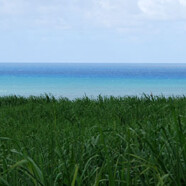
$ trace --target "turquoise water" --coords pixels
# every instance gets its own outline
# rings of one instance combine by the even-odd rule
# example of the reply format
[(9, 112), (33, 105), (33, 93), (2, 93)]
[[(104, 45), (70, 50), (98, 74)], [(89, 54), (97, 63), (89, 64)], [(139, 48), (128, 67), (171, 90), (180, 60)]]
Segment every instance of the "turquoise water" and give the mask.
[(144, 93), (149, 94), (170, 96), (186, 95), (186, 64), (30, 64), (19, 64), (14, 63), (10, 64), (0, 64), (0, 96), (9, 95), (20, 95), (24, 96), (35, 95), (40, 95), (46, 93), (51, 94), (57, 97), (67, 97), (71, 99), (84, 96), (95, 97), (99, 95), (103, 95), (110, 96), (110, 95), (117, 96), (136, 95), (140, 96)]

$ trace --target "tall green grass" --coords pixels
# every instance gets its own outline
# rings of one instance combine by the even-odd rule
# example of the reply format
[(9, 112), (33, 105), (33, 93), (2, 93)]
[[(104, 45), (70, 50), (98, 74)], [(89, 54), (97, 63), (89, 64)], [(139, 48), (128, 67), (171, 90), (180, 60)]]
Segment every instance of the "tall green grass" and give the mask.
[(13, 186), (18, 186), (23, 185), (28, 186), (33, 185), (37, 186), (86, 185), (94, 186), (103, 185), (127, 185), (156, 185), (161, 186), (165, 185), (180, 186), (186, 185), (186, 97), (157, 97), (145, 95), (141, 97), (99, 97), (95, 100), (85, 97), (81, 99), (71, 100), (64, 98), (56, 99), (51, 96), (46, 95), (39, 97), (31, 97), (27, 98), (14, 96), (0, 98), (0, 185)]

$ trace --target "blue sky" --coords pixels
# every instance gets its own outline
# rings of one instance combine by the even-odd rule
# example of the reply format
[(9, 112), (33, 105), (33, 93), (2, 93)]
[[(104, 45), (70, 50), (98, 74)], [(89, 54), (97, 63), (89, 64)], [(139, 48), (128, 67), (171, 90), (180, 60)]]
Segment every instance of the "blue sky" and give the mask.
[(134, 62), (138, 63), (142, 62), (147, 63), (182, 63), (186, 62), (186, 0), (0, 0), (0, 62), (97, 62), (125, 62), (129, 63)]

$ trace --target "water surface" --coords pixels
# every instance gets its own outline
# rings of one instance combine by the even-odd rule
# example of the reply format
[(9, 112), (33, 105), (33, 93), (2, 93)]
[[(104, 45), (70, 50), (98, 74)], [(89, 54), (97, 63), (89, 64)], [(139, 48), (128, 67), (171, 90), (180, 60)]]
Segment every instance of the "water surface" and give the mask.
[(61, 96), (70, 98), (72, 99), (86, 95), (90, 97), (95, 97), (101, 94), (102, 95), (111, 96), (109, 95), (117, 96), (136, 95), (140, 96), (144, 93), (149, 94), (170, 96), (172, 95), (177, 96), (186, 94), (186, 64), (115, 64), (117, 63), (109, 64), (61, 64), (51, 63), (53, 64), (45, 63), (27, 63), (23, 64), (19, 63), (0, 63), (0, 95), (13, 95), (13, 94), (25, 96), (34, 95), (40, 95), (46, 93), (50, 93), (57, 97)]

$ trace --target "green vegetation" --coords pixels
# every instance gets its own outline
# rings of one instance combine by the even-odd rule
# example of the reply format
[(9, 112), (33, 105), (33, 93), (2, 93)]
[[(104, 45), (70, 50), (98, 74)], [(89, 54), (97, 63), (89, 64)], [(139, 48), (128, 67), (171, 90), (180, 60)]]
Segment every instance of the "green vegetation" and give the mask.
[(39, 97), (32, 97), (26, 98), (13, 96), (0, 98), (0, 185), (24, 186), (41, 185), (45, 186), (78, 185), (94, 186), (103, 185), (142, 185), (146, 186), (155, 185), (166, 185), (179, 186), (186, 185), (186, 97), (156, 97), (150, 96), (117, 98), (113, 97), (108, 98), (99, 96), (95, 101), (86, 97), (71, 101), (65, 98), (57, 99), (47, 95)]

